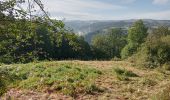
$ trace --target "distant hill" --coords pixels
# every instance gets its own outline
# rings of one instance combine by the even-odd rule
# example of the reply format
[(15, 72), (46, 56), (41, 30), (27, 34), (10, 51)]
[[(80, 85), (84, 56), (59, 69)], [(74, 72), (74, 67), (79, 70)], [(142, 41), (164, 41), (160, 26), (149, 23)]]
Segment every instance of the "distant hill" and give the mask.
[[(137, 20), (133, 20), (134, 19), (130, 20), (105, 20), (97, 21), (99, 20), (85, 21), (76, 20), (70, 21), (65, 21), (66, 28), (73, 29), (73, 30), (76, 34), (84, 36), (86, 41), (90, 43), (91, 40), (94, 35), (98, 34), (105, 29), (112, 28), (120, 28), (127, 29)], [(162, 26), (162, 25), (170, 27), (170, 20), (155, 20), (149, 19), (145, 19), (143, 20), (146, 26), (150, 28), (159, 27), (157, 26)]]

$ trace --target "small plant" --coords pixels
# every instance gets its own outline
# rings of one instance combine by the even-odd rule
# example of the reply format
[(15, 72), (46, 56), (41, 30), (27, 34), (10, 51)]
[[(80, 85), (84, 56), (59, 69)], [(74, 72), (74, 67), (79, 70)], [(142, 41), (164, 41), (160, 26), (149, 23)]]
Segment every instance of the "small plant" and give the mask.
[(0, 79), (0, 96), (4, 93), (6, 92), (6, 87), (2, 79)]
[(86, 89), (86, 93), (89, 94), (94, 94), (95, 92), (99, 93), (97, 92), (104, 92), (104, 89), (99, 88), (99, 87), (94, 84), (91, 84), (87, 86)]
[(118, 79), (121, 80), (127, 80), (125, 81), (129, 80), (129, 77), (137, 77), (139, 76), (131, 71), (125, 70), (127, 69), (118, 68), (114, 68), (114, 72), (116, 73)]
[(154, 86), (158, 83), (157, 82), (151, 79), (147, 78), (143, 78), (140, 82), (142, 84), (145, 86), (145, 85), (150, 86)]

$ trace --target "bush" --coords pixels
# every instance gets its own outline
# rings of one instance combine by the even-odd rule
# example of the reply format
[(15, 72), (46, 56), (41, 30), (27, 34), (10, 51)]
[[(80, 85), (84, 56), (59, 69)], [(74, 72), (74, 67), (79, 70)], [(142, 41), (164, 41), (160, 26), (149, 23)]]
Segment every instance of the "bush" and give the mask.
[(127, 45), (122, 49), (121, 54), (121, 58), (124, 59), (125, 59), (131, 56), (136, 52), (137, 46), (134, 45), (136, 44), (129, 44)]
[(170, 37), (168, 36), (164, 36), (166, 37), (162, 37), (161, 39), (158, 39), (150, 41), (149, 40), (145, 42), (147, 43), (142, 44), (140, 48), (136, 54), (134, 55), (133, 56), (131, 60), (133, 60), (133, 62), (134, 62), (138, 65), (144, 67), (153, 68), (160, 67), (167, 63), (169, 60), (170, 62), (170, 43), (167, 41), (165, 42), (164, 38)]

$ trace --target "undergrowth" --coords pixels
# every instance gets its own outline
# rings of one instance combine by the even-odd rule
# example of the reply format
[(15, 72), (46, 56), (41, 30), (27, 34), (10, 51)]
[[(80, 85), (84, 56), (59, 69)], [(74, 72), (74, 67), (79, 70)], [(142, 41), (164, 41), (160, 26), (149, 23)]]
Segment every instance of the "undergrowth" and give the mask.
[[(94, 83), (95, 78), (96, 78), (103, 73), (102, 72), (93, 68), (84, 67), (77, 65), (69, 64), (71, 63), (66, 64), (62, 63), (64, 64), (42, 63), (41, 63), (35, 64), (32, 63), (28, 64), (22, 65), (4, 66), (0, 67), (1, 72), (5, 72), (7, 74), (3, 74), (7, 76), (0, 76), (5, 78), (3, 79), (2, 77), (0, 80), (0, 84), (2, 89), (0, 91), (1, 94), (5, 92), (8, 89), (6, 88), (15, 87), (22, 89), (28, 89), (32, 90), (43, 91), (46, 87), (46, 91), (51, 90), (49, 91), (64, 93), (62, 94), (69, 95), (75, 97), (77, 93), (85, 93), (102, 92), (103, 90), (96, 86)], [(9, 79), (12, 78), (12, 81)]]

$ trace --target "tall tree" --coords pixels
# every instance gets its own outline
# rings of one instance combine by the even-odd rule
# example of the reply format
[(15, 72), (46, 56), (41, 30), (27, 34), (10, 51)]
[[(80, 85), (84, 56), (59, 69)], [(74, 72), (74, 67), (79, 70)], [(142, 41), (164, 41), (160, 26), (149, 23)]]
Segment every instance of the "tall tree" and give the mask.
[(127, 40), (128, 44), (126, 45), (122, 51), (121, 55), (123, 59), (124, 59), (132, 55), (137, 51), (138, 47), (140, 47), (140, 45), (144, 42), (147, 35), (147, 31), (148, 29), (144, 24), (142, 20), (137, 20), (139, 21), (136, 21), (128, 31), (128, 35)]

